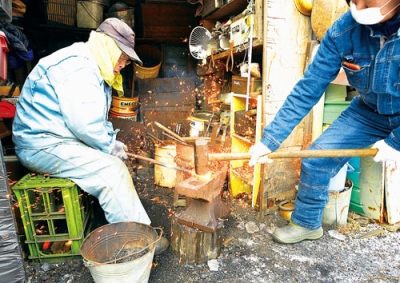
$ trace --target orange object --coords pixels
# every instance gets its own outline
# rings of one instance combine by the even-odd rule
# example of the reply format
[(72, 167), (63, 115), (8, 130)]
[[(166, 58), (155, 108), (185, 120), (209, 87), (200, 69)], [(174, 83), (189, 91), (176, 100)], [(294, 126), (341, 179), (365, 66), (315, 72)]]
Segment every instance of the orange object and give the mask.
[(352, 70), (359, 70), (362, 68), (359, 65), (345, 61), (344, 60), (343, 65)]
[(49, 249), (51, 242), (49, 241), (45, 241), (42, 246), (42, 250), (44, 251)]

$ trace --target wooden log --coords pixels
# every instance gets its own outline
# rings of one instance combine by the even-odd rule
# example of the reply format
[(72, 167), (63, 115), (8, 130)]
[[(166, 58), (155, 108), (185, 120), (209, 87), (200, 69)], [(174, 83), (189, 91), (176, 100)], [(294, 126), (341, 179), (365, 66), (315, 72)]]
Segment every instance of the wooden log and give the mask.
[(223, 241), (222, 236), (222, 232), (223, 224), (219, 223), (216, 231), (212, 233), (203, 231), (178, 223), (176, 218), (172, 220), (171, 227), (172, 234), (171, 239), (171, 247), (174, 254), (179, 257), (181, 262), (195, 264), (205, 263), (211, 259), (215, 259), (219, 256)]

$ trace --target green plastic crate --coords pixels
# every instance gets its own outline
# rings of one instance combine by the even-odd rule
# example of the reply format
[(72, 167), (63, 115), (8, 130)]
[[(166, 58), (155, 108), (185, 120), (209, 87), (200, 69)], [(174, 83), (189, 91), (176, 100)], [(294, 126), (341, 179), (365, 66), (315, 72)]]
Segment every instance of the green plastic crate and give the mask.
[(80, 258), (80, 247), (85, 237), (89, 231), (93, 215), (90, 196), (82, 191), (75, 183), (68, 179), (54, 178), (48, 176), (31, 173), (26, 175), (13, 186), (12, 189), (16, 196), (18, 203), (25, 232), (26, 240), (30, 253), (29, 258), (36, 262), (59, 262), (71, 259)]

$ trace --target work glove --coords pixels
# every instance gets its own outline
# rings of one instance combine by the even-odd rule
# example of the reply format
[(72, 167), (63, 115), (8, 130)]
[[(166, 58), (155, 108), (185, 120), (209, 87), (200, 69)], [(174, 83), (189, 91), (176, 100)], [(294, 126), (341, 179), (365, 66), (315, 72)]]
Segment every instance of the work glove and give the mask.
[(251, 158), (249, 162), (249, 166), (253, 166), (257, 163), (271, 163), (274, 161), (270, 159), (269, 159), (267, 155), (272, 152), (271, 151), (271, 150), (261, 142), (258, 142), (249, 149), (249, 153), (252, 154)]
[(394, 161), (400, 162), (400, 151), (397, 150), (388, 145), (384, 140), (380, 140), (373, 145), (372, 148), (377, 148), (378, 150), (377, 154), (375, 155), (373, 159), (375, 162)]
[(111, 155), (118, 157), (122, 160), (124, 160), (128, 158), (128, 156), (126, 152), (128, 149), (126, 145), (120, 141), (116, 140), (114, 143), (113, 150), (112, 148)]

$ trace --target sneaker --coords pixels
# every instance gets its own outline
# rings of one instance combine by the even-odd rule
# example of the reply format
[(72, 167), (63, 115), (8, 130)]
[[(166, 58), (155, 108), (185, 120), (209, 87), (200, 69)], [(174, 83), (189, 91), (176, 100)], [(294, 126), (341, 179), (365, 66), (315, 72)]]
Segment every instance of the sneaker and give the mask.
[(279, 243), (290, 244), (296, 243), (300, 242), (304, 240), (315, 240), (321, 238), (323, 235), (323, 231), (322, 227), (315, 230), (308, 229), (295, 224), (291, 222), (286, 227), (280, 228), (275, 229), (272, 235), (273, 239)]
[(166, 238), (162, 237), (161, 238), (156, 244), (155, 249), (154, 255), (159, 255), (165, 252), (169, 246), (169, 242)]

